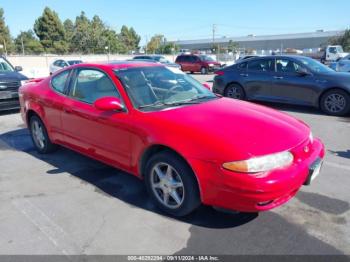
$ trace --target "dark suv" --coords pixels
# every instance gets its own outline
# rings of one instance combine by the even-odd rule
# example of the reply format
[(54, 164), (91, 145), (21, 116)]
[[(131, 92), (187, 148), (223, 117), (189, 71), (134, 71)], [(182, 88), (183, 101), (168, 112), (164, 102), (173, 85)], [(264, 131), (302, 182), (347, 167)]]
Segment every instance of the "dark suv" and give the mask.
[(19, 108), (18, 89), (21, 86), (22, 82), (28, 80), (28, 78), (20, 73), (18, 72), (22, 70), (20, 66), (13, 67), (8, 60), (4, 57), (0, 55), (0, 111), (4, 110), (8, 110), (15, 109)]
[(180, 65), (182, 71), (188, 71), (192, 73), (197, 72), (199, 72), (203, 74), (207, 74), (208, 72), (212, 72), (221, 68), (221, 64), (213, 59), (212, 57), (205, 55), (179, 55), (176, 59), (176, 63)]

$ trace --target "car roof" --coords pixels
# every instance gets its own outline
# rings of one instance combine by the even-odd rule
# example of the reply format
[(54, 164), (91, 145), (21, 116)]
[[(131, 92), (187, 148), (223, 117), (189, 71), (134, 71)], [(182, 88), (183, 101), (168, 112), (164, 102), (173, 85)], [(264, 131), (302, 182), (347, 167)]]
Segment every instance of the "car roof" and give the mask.
[(96, 67), (102, 69), (111, 69), (113, 70), (131, 68), (144, 67), (148, 67), (163, 66), (162, 64), (150, 61), (144, 60), (132, 60), (124, 61), (126, 60), (121, 61), (117, 60), (117, 61), (102, 62), (98, 62), (84, 63), (73, 65), (68, 68), (92, 67)]
[(236, 62), (243, 63), (249, 61), (251, 61), (261, 59), (274, 59), (278, 58), (283, 59), (283, 58), (300, 59), (313, 59), (311, 58), (306, 56), (298, 55), (271, 55), (267, 56), (260, 56), (250, 57), (245, 59), (241, 59), (238, 61)]

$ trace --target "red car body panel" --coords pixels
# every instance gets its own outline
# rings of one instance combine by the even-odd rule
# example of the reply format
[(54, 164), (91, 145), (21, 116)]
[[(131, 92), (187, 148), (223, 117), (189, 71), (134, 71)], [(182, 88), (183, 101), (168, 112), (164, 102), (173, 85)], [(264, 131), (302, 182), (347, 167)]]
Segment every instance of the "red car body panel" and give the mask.
[(182, 70), (184, 71), (195, 72), (201, 72), (201, 70), (203, 67), (207, 69), (209, 71), (214, 71), (221, 67), (221, 65), (219, 62), (213, 61), (206, 61), (201, 59), (200, 56), (194, 55), (182, 55), (180, 56), (188, 57), (192, 57), (196, 59), (195, 61), (178, 61), (178, 59), (177, 58), (175, 62), (180, 65)]
[[(199, 185), (202, 203), (242, 211), (261, 211), (273, 208), (284, 203), (293, 197), (309, 176), (309, 166), (317, 159), (324, 157), (324, 146), (318, 139), (310, 140), (310, 129), (306, 124), (286, 114), (259, 105), (226, 98), (221, 98), (203, 103), (172, 108), (160, 111), (144, 112), (134, 109), (130, 100), (122, 85), (112, 70), (122, 67), (156, 66), (152, 63), (141, 62), (112, 65), (84, 64), (74, 65), (63, 70), (79, 67), (92, 67), (105, 71), (114, 82), (121, 95), (122, 100), (127, 110), (119, 113), (98, 110), (92, 105), (81, 102), (55, 92), (50, 86), (50, 79), (60, 72), (39, 82), (33, 81), (19, 88), (22, 118), (27, 122), (28, 112), (34, 112), (40, 116), (46, 126), (49, 136), (52, 141), (142, 178), (142, 159), (146, 151), (156, 145), (168, 147), (183, 157), (194, 171)], [(222, 168), (223, 163), (285, 151), (290, 150), (294, 156), (294, 161), (289, 167), (256, 174), (235, 173)], [(260, 206), (259, 202), (273, 201), (267, 205)], [(308, 150), (304, 150), (307, 145)]]

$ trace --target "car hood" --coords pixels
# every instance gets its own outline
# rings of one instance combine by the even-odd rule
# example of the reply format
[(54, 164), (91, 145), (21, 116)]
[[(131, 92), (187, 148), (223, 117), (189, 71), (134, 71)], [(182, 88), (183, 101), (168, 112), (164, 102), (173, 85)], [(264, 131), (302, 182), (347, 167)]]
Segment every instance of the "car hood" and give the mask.
[(22, 74), (18, 72), (14, 71), (15, 72), (0, 72), (0, 81), (16, 81), (27, 80), (28, 78)]
[[(212, 152), (211, 156), (217, 159), (219, 155), (224, 158), (231, 157), (231, 159), (246, 159), (255, 156), (264, 155), (284, 151), (293, 148), (304, 141), (309, 137), (310, 131), (309, 127), (303, 122), (288, 115), (266, 107), (247, 102), (226, 98), (219, 98), (211, 101), (151, 113), (153, 120), (159, 123), (162, 123), (160, 131), (169, 139), (169, 133), (176, 137), (177, 144), (172, 146), (179, 148), (187, 143), (187, 147), (191, 148), (192, 155), (197, 154), (195, 157), (201, 157), (196, 153), (206, 147), (208, 151)], [(159, 124), (157, 126), (159, 132)]]

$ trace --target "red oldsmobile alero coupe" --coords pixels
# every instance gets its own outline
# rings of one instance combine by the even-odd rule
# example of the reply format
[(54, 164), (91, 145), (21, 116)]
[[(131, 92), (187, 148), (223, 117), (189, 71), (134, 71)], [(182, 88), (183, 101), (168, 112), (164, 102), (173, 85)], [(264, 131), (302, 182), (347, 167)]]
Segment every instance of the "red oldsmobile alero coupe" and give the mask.
[(172, 215), (181, 216), (188, 214), (202, 203), (226, 209), (251, 212), (268, 210), (284, 203), (294, 196), (302, 185), (307, 185), (319, 174), (324, 156), (324, 147), (319, 139), (313, 138), (309, 127), (302, 122), (286, 114), (259, 105), (227, 98), (218, 97), (192, 78), (179, 70), (158, 64), (143, 62), (118, 62), (109, 64), (79, 64), (64, 69), (46, 78), (33, 80), (20, 88), (21, 115), (29, 128), (35, 146), (40, 153), (51, 153), (59, 144), (144, 179), (148, 191), (155, 203), (164, 211)]

